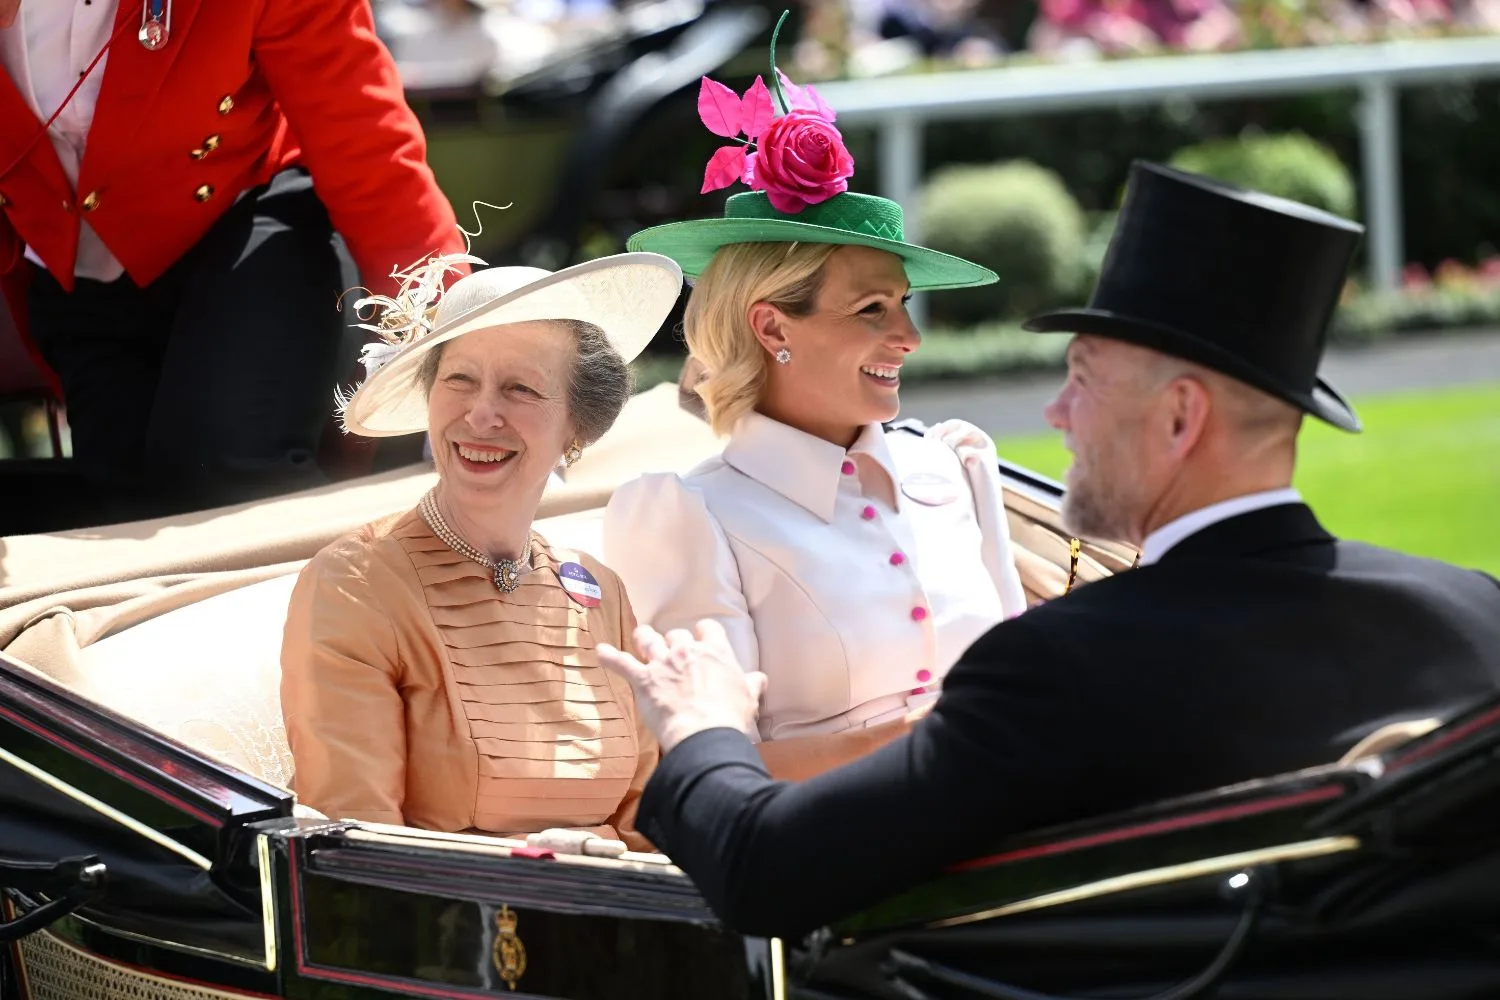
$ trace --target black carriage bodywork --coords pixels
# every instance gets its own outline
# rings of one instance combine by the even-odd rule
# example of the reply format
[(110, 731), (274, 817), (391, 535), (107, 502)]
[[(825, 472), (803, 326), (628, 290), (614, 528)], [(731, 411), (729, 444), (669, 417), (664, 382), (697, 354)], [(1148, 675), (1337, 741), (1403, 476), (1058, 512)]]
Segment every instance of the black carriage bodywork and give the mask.
[[(719, 926), (685, 877), (663, 863), (521, 857), (503, 847), (402, 828), (296, 819), (291, 797), (99, 710), (0, 657), (0, 867), (9, 919), (54, 902), (70, 912), (11, 947), (5, 983), (24, 997), (27, 975), (60, 960), (125, 970), (183, 992), (163, 996), (462, 997), (502, 994), (550, 998), (691, 997), (824, 1000), (1054, 997), (1457, 998), (1500, 994), (1500, 698), (1379, 760), (1311, 769), (1022, 838), (797, 943), (742, 937)], [(59, 871), (20, 871), (18, 860), (64, 862)], [(82, 884), (99, 864), (104, 886)]]
[[(3, 995), (29, 996), (27, 978), (66, 965), (71, 979), (135, 976), (173, 996), (229, 994), (282, 997), (467, 997), (500, 994), (597, 1000), (636, 997), (772, 1000), (780, 994), (780, 942), (734, 935), (720, 927), (686, 878), (664, 862), (515, 856), (503, 847), (405, 829), (295, 818), (292, 797), (101, 710), (0, 655), (0, 874), (8, 920), (60, 900), (65, 914), (8, 946)], [(85, 871), (95, 884), (78, 885)]]
[(787, 964), (804, 1000), (1054, 1000), (1059, 997), (1111, 997), (1138, 1000), (1454, 1000), (1500, 996), (1500, 697), (1496, 695), (1386, 755), (1250, 783), (1016, 839), (996, 852), (813, 935), (790, 953)]

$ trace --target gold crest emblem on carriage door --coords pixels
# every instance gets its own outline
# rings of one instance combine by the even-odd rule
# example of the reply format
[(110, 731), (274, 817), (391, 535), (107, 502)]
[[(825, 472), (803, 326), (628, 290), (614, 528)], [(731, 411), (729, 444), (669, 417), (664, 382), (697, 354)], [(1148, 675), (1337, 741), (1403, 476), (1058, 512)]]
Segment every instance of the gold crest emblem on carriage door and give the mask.
[(497, 933), (492, 949), (492, 961), (501, 978), (511, 990), (515, 990), (517, 983), (526, 970), (527, 961), (525, 948), (516, 931), (518, 920), (517, 915), (506, 905), (502, 905), (496, 916)]

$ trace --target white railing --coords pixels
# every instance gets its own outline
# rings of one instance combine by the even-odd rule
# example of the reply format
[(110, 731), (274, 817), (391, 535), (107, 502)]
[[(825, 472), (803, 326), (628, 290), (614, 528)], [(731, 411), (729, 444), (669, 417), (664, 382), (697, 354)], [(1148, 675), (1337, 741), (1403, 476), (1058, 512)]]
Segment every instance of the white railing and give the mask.
[(920, 238), (914, 203), (923, 172), (922, 126), (930, 122), (970, 118), (994, 118), (1044, 111), (1071, 111), (1153, 103), (1173, 99), (1199, 101), (1354, 88), (1361, 92), (1360, 118), (1365, 221), (1369, 243), (1370, 284), (1378, 288), (1398, 288), (1404, 262), (1396, 89), (1404, 85), (1434, 84), (1500, 75), (1500, 37), (1424, 40), (1029, 66), (841, 81), (818, 85), (819, 91), (838, 112), (840, 125), (877, 128), (882, 192), (905, 208), (910, 238)]

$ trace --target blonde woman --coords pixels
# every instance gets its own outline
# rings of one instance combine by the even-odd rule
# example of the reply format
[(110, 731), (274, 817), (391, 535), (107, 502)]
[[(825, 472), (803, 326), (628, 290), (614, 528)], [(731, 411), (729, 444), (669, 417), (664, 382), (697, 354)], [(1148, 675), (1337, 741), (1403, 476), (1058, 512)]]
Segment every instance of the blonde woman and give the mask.
[(944, 675), (966, 647), (1001, 619), (1024, 610), (1025, 598), (1011, 552), (992, 442), (973, 426), (952, 421), (924, 434), (882, 426), (898, 416), (901, 369), (921, 340), (905, 308), (911, 291), (986, 284), (997, 276), (978, 265), (904, 242), (898, 204), (838, 189), (847, 154), (816, 97), (793, 88), (801, 105), (762, 129), (753, 177), (763, 189), (730, 197), (724, 217), (662, 226), (634, 235), (629, 246), (671, 256), (696, 283), (684, 316), (687, 345), (708, 373), (696, 387), (715, 430), (728, 438), (722, 454), (684, 475), (651, 474), (618, 488), (606, 512), (605, 559), (621, 575), (639, 619), (665, 633), (710, 617), (723, 625), (745, 670), (768, 673), (758, 721), (762, 755), (774, 775), (796, 779), (820, 772), (895, 738), (937, 697)]

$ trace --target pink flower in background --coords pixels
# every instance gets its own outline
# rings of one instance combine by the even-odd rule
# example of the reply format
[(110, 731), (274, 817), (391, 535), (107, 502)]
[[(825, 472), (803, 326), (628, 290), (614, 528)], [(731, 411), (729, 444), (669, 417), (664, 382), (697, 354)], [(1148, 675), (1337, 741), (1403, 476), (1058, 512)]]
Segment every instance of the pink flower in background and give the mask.
[(798, 87), (777, 70), (779, 81), (789, 111), (777, 118), (770, 92), (759, 76), (742, 98), (728, 87), (703, 77), (697, 105), (702, 123), (713, 133), (739, 142), (716, 150), (706, 167), (700, 194), (723, 188), (740, 180), (753, 190), (764, 191), (777, 211), (793, 213), (846, 191), (855, 165), (834, 122), (837, 115), (812, 86)]
[(1433, 273), (1433, 282), (1439, 286), (1448, 288), (1466, 286), (1473, 283), (1474, 273), (1467, 267), (1455, 259), (1449, 258), (1442, 260)]

